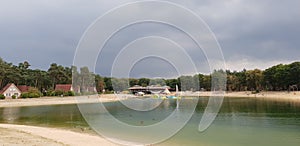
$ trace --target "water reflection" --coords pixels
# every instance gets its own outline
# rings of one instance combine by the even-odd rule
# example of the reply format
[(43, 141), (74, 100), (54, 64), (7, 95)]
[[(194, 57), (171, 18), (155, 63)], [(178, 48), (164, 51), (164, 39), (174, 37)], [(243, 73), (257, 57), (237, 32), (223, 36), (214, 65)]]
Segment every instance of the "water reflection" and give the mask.
[(2, 111), (2, 118), (3, 118), (2, 120), (6, 121), (8, 123), (14, 123), (16, 119), (17, 121), (19, 118), (19, 113), (20, 109), (18, 108), (4, 108)]

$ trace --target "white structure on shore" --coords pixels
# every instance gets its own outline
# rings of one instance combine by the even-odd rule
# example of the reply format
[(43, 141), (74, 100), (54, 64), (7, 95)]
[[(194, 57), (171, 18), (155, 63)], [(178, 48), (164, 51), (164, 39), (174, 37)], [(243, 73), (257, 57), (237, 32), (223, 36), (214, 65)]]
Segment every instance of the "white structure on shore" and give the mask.
[(7, 84), (0, 92), (0, 94), (2, 94), (7, 98), (12, 98), (14, 95), (16, 98), (20, 97), (22, 92), (21, 91), (15, 84), (11, 83), (9, 84)]

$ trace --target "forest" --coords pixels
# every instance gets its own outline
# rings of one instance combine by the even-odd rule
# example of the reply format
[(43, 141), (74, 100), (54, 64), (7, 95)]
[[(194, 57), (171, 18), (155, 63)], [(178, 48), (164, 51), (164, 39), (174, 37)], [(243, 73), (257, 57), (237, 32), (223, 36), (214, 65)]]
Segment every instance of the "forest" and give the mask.
[[(75, 66), (67, 67), (53, 63), (50, 65), (48, 70), (32, 69), (29, 67), (31, 66), (29, 62), (25, 61), (16, 65), (7, 62), (0, 58), (0, 89), (2, 89), (6, 84), (11, 83), (18, 85), (25, 85), (37, 88), (41, 91), (44, 90), (54, 90), (56, 84), (72, 84), (72, 76), (79, 79), (89, 82), (94, 83), (94, 81), (87, 81), (91, 76), (95, 81), (95, 85), (98, 92), (106, 91), (107, 92), (111, 92), (115, 90), (121, 91), (135, 85), (145, 86), (152, 85), (165, 85), (170, 86), (173, 90), (177, 84), (181, 89), (181, 85), (184, 81), (192, 85), (195, 81), (200, 84), (199, 89), (192, 89), (195, 90), (202, 90), (209, 91), (215, 89), (211, 89), (212, 80), (212, 76), (219, 74), (226, 75), (226, 90), (229, 91), (286, 91), (297, 90), (300, 85), (300, 62), (296, 62), (289, 64), (280, 64), (269, 68), (265, 70), (253, 69), (255, 70), (230, 71), (216, 70), (211, 74), (208, 75), (204, 74), (199, 74), (192, 76), (183, 76), (173, 79), (158, 79), (140, 78), (120, 79), (108, 77), (104, 77), (97, 74), (93, 74), (87, 67), (80, 68), (79, 71)], [(189, 86), (182, 90), (190, 90)]]

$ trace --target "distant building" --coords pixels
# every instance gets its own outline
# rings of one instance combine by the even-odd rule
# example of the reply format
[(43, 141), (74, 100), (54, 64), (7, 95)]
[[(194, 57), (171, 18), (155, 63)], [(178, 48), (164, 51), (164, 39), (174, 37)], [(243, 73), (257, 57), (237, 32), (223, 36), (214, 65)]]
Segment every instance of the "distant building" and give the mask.
[(80, 88), (79, 87), (75, 88), (72, 87), (72, 84), (58, 84), (55, 86), (55, 90), (58, 91), (64, 91), (65, 92), (72, 91), (76, 93), (80, 93)]
[(24, 85), (21, 85), (16, 87), (22, 92), (20, 93), (29, 92), (29, 89), (32, 87)]
[(135, 94), (139, 92), (143, 92), (147, 94), (155, 94), (162, 93), (167, 90), (168, 92), (170, 88), (169, 86), (150, 86), (144, 87), (136, 85), (134, 86), (127, 89), (129, 89), (131, 93)]
[(72, 85), (70, 84), (58, 84), (55, 86), (55, 90), (58, 91), (65, 91), (63, 92), (73, 91)]
[(12, 96), (16, 96), (16, 98), (20, 97), (22, 92), (21, 91), (15, 84), (11, 83), (9, 84), (7, 84), (0, 92), (0, 94), (2, 94), (7, 98), (12, 98)]

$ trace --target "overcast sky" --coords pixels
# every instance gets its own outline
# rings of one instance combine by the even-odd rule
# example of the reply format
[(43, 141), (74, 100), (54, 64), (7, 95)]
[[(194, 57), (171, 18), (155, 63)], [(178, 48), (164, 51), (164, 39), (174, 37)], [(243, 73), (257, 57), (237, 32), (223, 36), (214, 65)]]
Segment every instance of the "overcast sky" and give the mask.
[[(300, 60), (300, 0), (229, 0), (225, 1), (197, 0), (186, 0), (182, 3), (181, 0), (174, 0), (174, 2), (190, 9), (202, 18), (208, 25), (217, 38), (223, 52), (227, 68), (233, 70), (252, 69), (256, 68), (263, 69), (279, 63), (288, 63)], [(57, 63), (66, 66), (72, 65), (75, 51), (80, 39), (87, 28), (100, 16), (109, 10), (117, 6), (131, 1), (127, 0), (26, 0), (0, 0), (0, 57), (7, 61), (15, 64), (27, 60), (35, 68), (48, 69), (50, 63)], [(110, 76), (112, 64), (117, 53), (126, 45), (133, 40), (143, 37), (154, 35), (167, 37), (175, 41), (181, 40), (180, 42), (184, 44), (199, 72), (207, 73), (208, 69), (205, 55), (200, 53), (196, 54), (192, 51), (196, 44), (191, 43), (181, 32), (168, 26), (152, 23), (145, 23), (129, 27), (119, 32), (119, 35), (112, 37), (109, 44), (104, 48), (103, 54), (99, 55), (96, 71), (102, 75), (106, 76)], [(172, 77), (178, 75), (175, 68), (168, 62), (158, 58), (145, 58), (133, 66), (131, 76), (136, 77), (160, 77)], [(153, 47), (163, 48), (167, 44), (156, 42)], [(175, 17), (170, 13), (165, 13), (163, 17)], [(178, 54), (173, 57), (180, 59), (182, 55)], [(157, 6), (153, 11), (160, 9)], [(140, 13), (137, 8), (136, 13)]]

